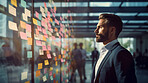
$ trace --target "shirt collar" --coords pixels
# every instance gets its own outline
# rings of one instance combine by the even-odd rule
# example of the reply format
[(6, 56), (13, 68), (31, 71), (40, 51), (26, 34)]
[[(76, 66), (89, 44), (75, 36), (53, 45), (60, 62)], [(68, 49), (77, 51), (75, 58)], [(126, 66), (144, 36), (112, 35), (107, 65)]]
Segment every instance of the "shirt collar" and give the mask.
[(118, 42), (118, 40), (116, 39), (110, 42), (106, 45), (104, 47), (103, 46), (101, 50), (110, 50), (114, 44)]

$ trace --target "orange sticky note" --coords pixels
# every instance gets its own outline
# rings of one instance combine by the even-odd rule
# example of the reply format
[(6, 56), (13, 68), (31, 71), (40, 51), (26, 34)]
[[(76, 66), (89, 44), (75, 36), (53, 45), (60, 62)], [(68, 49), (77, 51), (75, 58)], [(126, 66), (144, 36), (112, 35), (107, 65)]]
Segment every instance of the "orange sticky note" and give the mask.
[(32, 38), (28, 38), (28, 45), (32, 45)]
[(55, 31), (58, 32), (58, 28), (55, 27)]
[(37, 35), (39, 35), (39, 30), (37, 29), (35, 29)]
[(56, 69), (56, 73), (58, 74), (58, 69)]
[(44, 35), (43, 37), (43, 41), (46, 41), (46, 37)]
[(45, 65), (49, 65), (49, 61), (48, 60), (44, 60)]
[(53, 22), (53, 20), (54, 19), (50, 18), (50, 22)]
[(15, 6), (16, 8), (17, 6), (17, 0), (11, 0), (11, 4)]
[(40, 76), (40, 72), (41, 74), (40, 70), (37, 70), (36, 73), (36, 77)]
[(38, 69), (42, 69), (42, 64), (44, 63), (39, 63), (38, 65)]
[(59, 59), (61, 59), (61, 55), (59, 55)]
[(26, 23), (22, 21), (20, 21), (21, 28), (27, 29), (26, 28)]
[(30, 81), (26, 81), (25, 83), (30, 83)]
[(57, 57), (55, 55), (55, 61), (57, 61)]

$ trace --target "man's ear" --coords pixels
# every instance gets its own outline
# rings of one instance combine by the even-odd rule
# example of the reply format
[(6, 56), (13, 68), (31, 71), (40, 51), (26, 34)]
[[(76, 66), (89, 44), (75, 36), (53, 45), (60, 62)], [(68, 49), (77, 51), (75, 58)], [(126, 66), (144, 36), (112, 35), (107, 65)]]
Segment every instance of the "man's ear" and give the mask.
[(115, 27), (111, 27), (110, 29), (110, 33), (113, 35), (115, 35), (116, 29)]

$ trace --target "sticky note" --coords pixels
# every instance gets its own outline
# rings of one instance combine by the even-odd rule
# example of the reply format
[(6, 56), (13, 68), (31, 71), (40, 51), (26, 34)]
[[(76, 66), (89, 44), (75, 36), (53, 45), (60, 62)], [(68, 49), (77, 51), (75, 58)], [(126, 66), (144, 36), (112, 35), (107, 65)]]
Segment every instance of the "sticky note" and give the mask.
[(21, 75), (21, 80), (27, 79), (27, 72), (22, 72)]
[(55, 66), (59, 65), (58, 64), (57, 60), (55, 63)]
[(37, 20), (37, 25), (41, 26), (41, 22)]
[(41, 5), (40, 7), (40, 11), (43, 12), (44, 12), (44, 9)]
[(31, 32), (31, 25), (26, 23), (26, 30), (29, 32)]
[(59, 22), (55, 17), (55, 24), (56, 22), (59, 26)]
[(50, 18), (50, 22), (53, 22), (52, 18)]
[(31, 37), (31, 32), (26, 31), (27, 37)]
[(40, 55), (44, 55), (44, 54), (43, 50), (39, 49), (39, 53)]
[(47, 50), (46, 46), (42, 46), (42, 50), (45, 51)]
[(43, 63), (38, 63), (38, 69), (42, 69)]
[(37, 70), (36, 73), (36, 77), (40, 76), (40, 72), (41, 74), (40, 70)]
[(46, 76), (43, 76), (43, 82), (47, 81), (47, 80)]
[(21, 6), (25, 8), (26, 8), (26, 2), (23, 0), (21, 0)]
[(53, 75), (53, 78), (57, 77), (56, 76), (55, 72)]
[(26, 81), (25, 83), (30, 83), (30, 81)]
[(35, 14), (37, 18), (39, 18), (39, 14), (36, 10), (35, 13)]
[(47, 46), (48, 50), (51, 50), (51, 47), (49, 45)]
[(37, 24), (37, 28), (39, 31), (43, 31), (42, 30), (41, 26), (38, 26)]
[(27, 51), (27, 58), (32, 58), (32, 51)]
[(50, 76), (50, 79), (53, 80), (53, 76)]
[(47, 68), (44, 68), (44, 74), (47, 73)]
[(61, 59), (61, 55), (59, 55), (59, 59)]
[(26, 33), (22, 32), (20, 32), (20, 35), (21, 39), (28, 40), (27, 37)]
[(55, 27), (55, 31), (58, 32), (58, 28)]
[(16, 8), (17, 6), (17, 0), (11, 0), (11, 4), (15, 6)]
[(47, 54), (47, 58), (50, 59), (51, 58), (51, 54), (49, 54), (51, 53)]
[(49, 65), (49, 61), (48, 60), (44, 60), (45, 65)]
[(31, 17), (31, 11), (30, 10), (25, 8), (25, 14), (29, 17)]
[(45, 36), (43, 36), (43, 41), (47, 41)]
[(37, 21), (34, 17), (33, 19), (33, 23), (36, 25), (37, 25)]
[(32, 38), (28, 38), (28, 45), (32, 45)]
[(9, 29), (16, 31), (18, 31), (17, 24), (15, 22), (9, 21), (8, 22)]
[(53, 53), (53, 56), (56, 56), (56, 53)]
[(53, 67), (50, 67), (50, 71), (54, 70), (53, 69)]
[(27, 29), (26, 28), (26, 23), (22, 21), (20, 21), (21, 28)]
[(47, 16), (49, 20), (50, 18), (50, 13), (51, 12), (47, 11)]
[(9, 5), (9, 13), (13, 15), (14, 16), (16, 16), (16, 8), (12, 7), (14, 6)]
[(22, 13), (22, 17), (24, 21), (25, 20), (27, 22), (28, 22), (28, 18), (26, 14), (24, 13)]
[(39, 30), (37, 29), (35, 29), (37, 35), (39, 35)]
[(58, 69), (56, 69), (56, 74), (58, 74)]
[(52, 71), (50, 71), (49, 74), (49, 76), (52, 76)]

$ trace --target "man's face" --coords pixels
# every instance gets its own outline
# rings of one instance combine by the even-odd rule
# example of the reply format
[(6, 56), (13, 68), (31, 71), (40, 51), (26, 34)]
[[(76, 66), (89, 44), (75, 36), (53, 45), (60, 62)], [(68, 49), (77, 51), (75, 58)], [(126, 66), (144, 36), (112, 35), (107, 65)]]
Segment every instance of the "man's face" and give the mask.
[(105, 25), (105, 20), (104, 19), (100, 19), (97, 25), (97, 27), (95, 31), (94, 31), (96, 34), (96, 42), (104, 42), (108, 40), (109, 38), (109, 27), (107, 27), (106, 23)]

